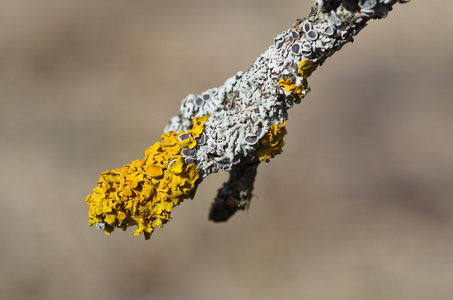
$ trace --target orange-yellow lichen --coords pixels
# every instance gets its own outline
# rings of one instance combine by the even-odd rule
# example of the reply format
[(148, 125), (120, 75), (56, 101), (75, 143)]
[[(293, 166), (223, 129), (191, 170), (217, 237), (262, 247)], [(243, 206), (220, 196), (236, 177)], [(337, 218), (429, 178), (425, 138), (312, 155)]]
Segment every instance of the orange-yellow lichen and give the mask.
[(161, 227), (170, 220), (170, 212), (185, 199), (193, 197), (198, 184), (199, 170), (196, 164), (185, 164), (181, 152), (183, 148), (188, 147), (192, 148), (196, 146), (195, 138), (199, 136), (204, 130), (204, 123), (208, 120), (209, 116), (193, 118), (194, 126), (188, 133), (192, 135), (187, 139), (181, 141), (177, 138), (184, 131), (166, 133), (161, 136), (162, 141), (156, 143), (145, 151), (145, 157), (122, 167), (111, 171), (108, 170), (102, 173), (98, 182), (98, 186), (94, 189), (92, 194), (87, 196), (86, 201), (89, 206), (89, 225), (102, 224), (105, 234), (110, 234), (115, 227), (125, 229), (130, 226), (139, 226), (131, 235), (139, 235), (144, 232), (145, 239), (149, 239), (156, 226)]
[[(197, 117), (193, 119), (194, 123), (193, 128), (186, 132), (197, 138), (200, 136), (204, 129), (204, 123), (207, 122), (210, 116), (211, 115), (205, 115), (207, 116)], [(191, 148), (190, 146), (189, 144), (189, 148)]]
[(267, 163), (270, 159), (275, 157), (275, 155), (280, 154), (285, 143), (283, 140), (284, 135), (287, 133), (285, 126), (286, 124), (286, 120), (285, 118), (282, 124), (273, 124), (270, 129), (268, 133), (260, 140), (260, 144), (257, 150), (257, 155), (260, 160)]
[(302, 83), (298, 85), (292, 80), (290, 79), (280, 79), (279, 81), (279, 85), (285, 88), (285, 91), (286, 93), (293, 92), (295, 96), (296, 95), (300, 97), (301, 99), (305, 97), (305, 96), (302, 92), (308, 87), (306, 79), (303, 79)]
[(303, 77), (301, 82), (298, 86), (295, 81), (289, 78), (285, 79), (279, 79), (278, 85), (285, 88), (285, 93), (291, 93), (301, 99), (305, 97), (304, 91), (308, 88), (308, 84), (307, 79), (317, 67), (318, 65), (310, 60), (303, 60), (305, 61), (300, 61), (298, 71), (299, 75)]
[(278, 84), (283, 87), (285, 88), (285, 92), (287, 93), (296, 89), (297, 87), (296, 83), (292, 82), (294, 81), (290, 79), (280, 79)]
[(299, 61), (299, 66), (298, 70), (299, 74), (305, 78), (305, 79), (309, 77), (315, 71), (318, 66), (319, 65), (315, 63), (310, 60)]

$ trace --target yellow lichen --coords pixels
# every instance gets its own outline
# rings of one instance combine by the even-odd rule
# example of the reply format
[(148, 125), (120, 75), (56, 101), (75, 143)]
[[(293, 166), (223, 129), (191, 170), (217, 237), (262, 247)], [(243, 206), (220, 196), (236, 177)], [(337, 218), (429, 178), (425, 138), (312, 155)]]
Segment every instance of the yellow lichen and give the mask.
[(318, 66), (319, 65), (315, 63), (310, 60), (299, 61), (299, 66), (298, 70), (299, 74), (305, 78), (305, 79), (309, 77), (315, 71)]
[[(191, 134), (196, 138), (198, 138), (200, 136), (204, 129), (204, 123), (207, 122), (210, 116), (211, 115), (207, 115), (202, 117), (197, 117), (193, 119), (194, 123), (194, 124), (191, 130), (187, 131), (187, 133)], [(189, 144), (189, 148), (191, 148), (190, 146)]]
[(185, 199), (193, 197), (199, 176), (199, 170), (196, 164), (185, 164), (181, 152), (184, 147), (196, 147), (195, 139), (204, 131), (204, 123), (208, 120), (209, 116), (194, 118), (194, 127), (186, 133), (193, 135), (182, 141), (177, 138), (184, 131), (164, 133), (161, 137), (162, 141), (156, 143), (145, 151), (145, 157), (115, 170), (103, 172), (92, 194), (87, 196), (86, 201), (89, 206), (89, 225), (102, 224), (105, 234), (110, 234), (115, 227), (125, 229), (133, 225), (138, 227), (131, 235), (137, 235), (143, 233), (148, 240), (156, 227), (161, 227), (170, 220), (170, 212)]
[(279, 85), (285, 88), (285, 92), (287, 93), (296, 89), (297, 86), (296, 85), (291, 79), (280, 79), (279, 81)]
[(305, 97), (304, 91), (308, 88), (308, 84), (307, 79), (317, 67), (318, 65), (310, 60), (303, 60), (305, 61), (300, 61), (298, 71), (299, 75), (303, 77), (301, 82), (298, 86), (295, 81), (289, 78), (285, 79), (279, 79), (278, 85), (285, 88), (285, 93), (290, 93), (295, 96), (301, 99)]
[(286, 120), (285, 118), (282, 124), (273, 124), (270, 129), (268, 133), (260, 140), (260, 144), (257, 150), (257, 155), (260, 160), (267, 163), (270, 159), (275, 157), (275, 155), (280, 154), (285, 143), (283, 140), (284, 135), (287, 133), (285, 126), (286, 124)]

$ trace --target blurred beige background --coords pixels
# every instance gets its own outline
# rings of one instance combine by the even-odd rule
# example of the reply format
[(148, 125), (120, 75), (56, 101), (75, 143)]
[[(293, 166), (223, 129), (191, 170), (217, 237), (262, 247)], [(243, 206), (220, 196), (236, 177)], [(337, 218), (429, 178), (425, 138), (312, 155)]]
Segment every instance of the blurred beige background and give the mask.
[(0, 151), (1, 179), (0, 224), (0, 294), (2, 299), (295, 299), (378, 300), (453, 299), (453, 55), (451, 13), (453, 5), (450, 1), (416, 1), (395, 7), (386, 20), (372, 22), (354, 41), (329, 60), (309, 80), (312, 91), (302, 103), (291, 110), (284, 153), (260, 168), (250, 211), (239, 213), (226, 223), (217, 225), (206, 220), (210, 204), (222, 182), (227, 178), (225, 173), (209, 176), (199, 188), (196, 198), (179, 206), (172, 215), (174, 219), (148, 241), (117, 230), (109, 237), (88, 226), (86, 199), (103, 170), (117, 168), (143, 156), (145, 149), (157, 141), (168, 119), (178, 113), (180, 102), (188, 93), (196, 93), (221, 84), (238, 70), (246, 70), (256, 57), (267, 49), (276, 35), (290, 27), (296, 18), (307, 16), (313, 1), (227, 0), (219, 1), (93, 0), (3, 0), (0, 5)]

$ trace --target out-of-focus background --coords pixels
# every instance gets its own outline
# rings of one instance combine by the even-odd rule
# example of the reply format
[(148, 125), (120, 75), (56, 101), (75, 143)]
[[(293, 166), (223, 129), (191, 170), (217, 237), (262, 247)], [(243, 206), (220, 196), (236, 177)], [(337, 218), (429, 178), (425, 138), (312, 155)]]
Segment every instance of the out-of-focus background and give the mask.
[(197, 93), (219, 85), (239, 70), (246, 70), (260, 53), (267, 49), (274, 37), (308, 14), (313, 1), (280, 0), (166, 1), (5, 0), (0, 3), (0, 162), (2, 177), (0, 184), (0, 294), (2, 299), (341, 299), (379, 300), (453, 299), (453, 43), (450, 1), (416, 1), (395, 7), (386, 20), (371, 22), (354, 41), (326, 62), (309, 80), (312, 91), (301, 104), (291, 109), (284, 153), (259, 168), (254, 197), (249, 212), (240, 212), (226, 223), (216, 224), (206, 220), (211, 202), (227, 174), (210, 175), (200, 186), (195, 200), (183, 202), (172, 214), (174, 219), (148, 241), (117, 229), (110, 237), (88, 226), (86, 195), (91, 193), (101, 172), (143, 157), (145, 149), (157, 141), (168, 119), (178, 113), (180, 102), (188, 93)]

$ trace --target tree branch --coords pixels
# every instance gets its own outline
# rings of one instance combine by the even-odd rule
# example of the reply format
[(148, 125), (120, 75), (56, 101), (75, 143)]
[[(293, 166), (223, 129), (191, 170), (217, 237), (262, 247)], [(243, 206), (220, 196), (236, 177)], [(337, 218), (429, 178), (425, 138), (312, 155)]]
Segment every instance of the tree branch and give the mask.
[(230, 178), (219, 191), (210, 211), (209, 219), (216, 222), (225, 221), (238, 210), (242, 210), (249, 206), (252, 195), (254, 181), (259, 163), (268, 161), (282, 151), (288, 109), (302, 100), (310, 90), (307, 79), (325, 60), (339, 50), (364, 28), (369, 20), (384, 18), (396, 2), (404, 3), (409, 1), (383, 0), (318, 0), (307, 18), (297, 20), (291, 28), (276, 37), (273, 45), (259, 57), (246, 72), (239, 72), (219, 87), (210, 89), (198, 95), (192, 94), (183, 99), (180, 114), (172, 118), (165, 128), (161, 143), (157, 143), (146, 151), (145, 158), (116, 170), (104, 172), (93, 194), (88, 196), (90, 223), (110, 234), (115, 226), (125, 230), (128, 226), (137, 225), (138, 229), (133, 234), (145, 233), (148, 239), (156, 226), (162, 227), (170, 218), (170, 211), (185, 199), (193, 197), (197, 186), (207, 176), (220, 170), (230, 172)]

